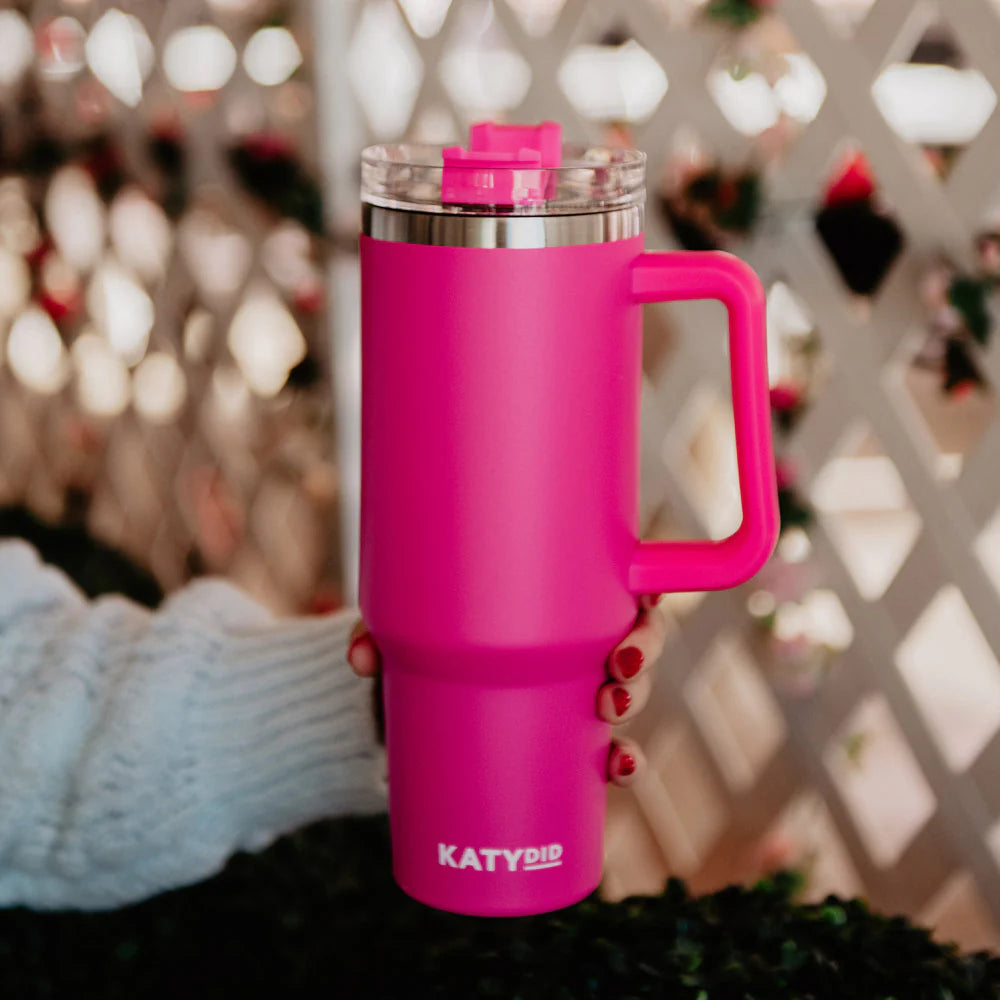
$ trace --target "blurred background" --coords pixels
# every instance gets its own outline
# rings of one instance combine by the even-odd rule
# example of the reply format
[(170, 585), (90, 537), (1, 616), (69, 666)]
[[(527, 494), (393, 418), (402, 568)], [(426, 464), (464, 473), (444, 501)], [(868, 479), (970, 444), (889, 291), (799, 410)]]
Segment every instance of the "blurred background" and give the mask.
[[(611, 789), (604, 895), (657, 892), (672, 873), (702, 892), (784, 867), (802, 872), (804, 898), (863, 894), (878, 910), (907, 913), (967, 947), (1000, 946), (1000, 424), (996, 411), (995, 286), (1000, 275), (1000, 2), (996, 0), (179, 0), (40, 0), (0, 4), (0, 504), (81, 529), (123, 551), (167, 591), (202, 573), (223, 573), (281, 613), (320, 613), (356, 602), (360, 398), (356, 247), (360, 148), (374, 141), (460, 141), (472, 120), (560, 120), (567, 138), (638, 146), (648, 153), (647, 246), (729, 249), (750, 261), (768, 288), (768, 338), (783, 531), (777, 552), (757, 581), (733, 593), (667, 597), (670, 633), (650, 708), (630, 726), (653, 764), (632, 790)], [(725, 537), (739, 520), (723, 314), (717, 303), (647, 307), (644, 345), (641, 535), (646, 538)]]

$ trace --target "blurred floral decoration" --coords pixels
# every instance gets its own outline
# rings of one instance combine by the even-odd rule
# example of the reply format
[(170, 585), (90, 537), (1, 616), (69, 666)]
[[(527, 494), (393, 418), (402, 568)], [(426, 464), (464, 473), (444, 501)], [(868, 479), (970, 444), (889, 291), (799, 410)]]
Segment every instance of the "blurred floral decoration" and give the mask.
[(812, 519), (812, 512), (810, 507), (800, 496), (797, 489), (797, 471), (791, 460), (779, 458), (776, 461), (776, 474), (780, 524), (782, 533), (794, 527), (801, 528), (808, 527)]
[(797, 471), (790, 459), (778, 457), (776, 467), (781, 527), (776, 551), (756, 579), (747, 607), (754, 622), (760, 662), (765, 665), (776, 687), (789, 697), (804, 698), (814, 695), (843, 642), (836, 629), (831, 632), (829, 626), (842, 620), (842, 609), (830, 619), (832, 592), (821, 589), (818, 571), (810, 557), (811, 547), (806, 530), (812, 521), (812, 510), (797, 489)]
[(817, 233), (829, 252), (843, 280), (849, 289), (859, 295), (869, 296), (876, 291), (902, 249), (903, 239), (899, 226), (880, 202), (876, 183), (867, 160), (860, 151), (851, 148), (842, 157), (825, 188), (822, 202), (815, 219)]
[(1000, 282), (1000, 231), (986, 231), (976, 239), (978, 269), (973, 273), (963, 273), (944, 261), (935, 264), (924, 277), (921, 290), (922, 299), (928, 313), (928, 330), (924, 343), (915, 361), (916, 365), (940, 372), (942, 392), (953, 398), (963, 397), (977, 390), (986, 392), (989, 387), (974, 358), (975, 349), (987, 347), (994, 329), (989, 301)]
[(279, 215), (296, 220), (314, 235), (323, 235), (323, 219), (322, 196), (318, 182), (300, 162), (288, 137), (275, 133), (263, 133), (244, 137), (230, 149), (230, 164), (246, 190)]
[(338, 487), (333, 455), (332, 401), (325, 381), (322, 195), (311, 162), (311, 88), (298, 72), (303, 60), (288, 7), (234, 6), (225, 22), (241, 41), (243, 74), (233, 76), (241, 58), (229, 36), (207, 13), (201, 24), (174, 22), (155, 45), (142, 19), (109, 7), (80, 20), (64, 15), (28, 20), (33, 11), (0, 10), (0, 373), (5, 399), (0, 500), (28, 505), (51, 520), (73, 518), (153, 570), (167, 588), (203, 572), (229, 574), (270, 605), (293, 612), (339, 607), (333, 516)]
[(761, 197), (761, 178), (758, 171), (749, 167), (727, 169), (715, 164), (707, 165), (686, 161), (677, 163), (668, 182), (668, 190), (659, 197), (660, 206), (678, 242), (687, 250), (728, 249), (751, 232), (759, 216)]
[[(12, 187), (5, 202), (9, 213), (19, 213), (20, 240), (4, 239), (7, 246), (18, 241), (30, 278), (28, 300), (43, 309), (64, 332), (80, 318), (85, 306), (81, 275), (60, 250), (48, 224), (44, 197), (57, 174), (74, 167), (73, 177), (87, 178), (107, 210), (125, 186), (133, 186), (151, 200), (161, 205), (169, 218), (178, 219), (188, 203), (182, 168), (184, 156), (182, 134), (158, 125), (148, 136), (148, 153), (158, 169), (156, 184), (141, 184), (126, 165), (120, 145), (112, 134), (103, 130), (76, 140), (57, 137), (40, 126), (21, 144), (12, 143), (0, 149), (0, 172), (24, 176), (31, 183), (29, 200), (16, 210)], [(22, 104), (23, 114), (42, 117), (36, 94), (28, 94)]]
[(727, 23), (736, 27), (744, 27), (757, 21), (765, 11), (774, 4), (774, 0), (710, 0), (704, 9), (707, 17), (713, 20)]
[(790, 440), (820, 389), (826, 372), (819, 334), (814, 323), (787, 285), (777, 280), (768, 293), (769, 351), (772, 365), (770, 399), (775, 449), (780, 532), (776, 551), (757, 578), (746, 605), (754, 623), (756, 649), (775, 686), (790, 698), (810, 698), (818, 689), (837, 654), (851, 642), (851, 627), (834, 592), (824, 588), (813, 558), (808, 531), (813, 522), (813, 509), (801, 491), (797, 466), (789, 454)]

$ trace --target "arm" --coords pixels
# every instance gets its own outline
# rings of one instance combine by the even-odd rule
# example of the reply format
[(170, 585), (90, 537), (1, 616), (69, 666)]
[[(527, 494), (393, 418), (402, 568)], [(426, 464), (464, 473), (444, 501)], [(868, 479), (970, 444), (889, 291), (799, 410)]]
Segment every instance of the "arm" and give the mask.
[(227, 582), (207, 579), (188, 585), (152, 613), (118, 596), (88, 601), (59, 571), (41, 564), (34, 550), (22, 542), (0, 542), (0, 905), (96, 909), (122, 905), (215, 874), (235, 850), (260, 850), (283, 832), (323, 816), (385, 809), (384, 752), (377, 744), (370, 705), (370, 684), (350, 672), (345, 651), (358, 613), (346, 610), (333, 616), (279, 621)]

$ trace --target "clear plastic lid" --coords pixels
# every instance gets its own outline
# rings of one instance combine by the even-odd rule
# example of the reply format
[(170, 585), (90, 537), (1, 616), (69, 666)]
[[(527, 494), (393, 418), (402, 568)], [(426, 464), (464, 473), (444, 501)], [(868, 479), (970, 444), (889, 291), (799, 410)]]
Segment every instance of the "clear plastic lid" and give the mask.
[[(540, 133), (555, 123), (532, 127), (483, 125), (473, 126), (469, 148), (408, 144), (376, 145), (362, 151), (362, 201), (373, 205), (418, 212), (477, 216), (571, 215), (608, 212), (644, 203), (645, 196), (645, 155), (637, 150), (557, 143), (555, 152), (550, 148), (551, 132), (534, 142), (524, 139), (526, 132)], [(477, 129), (490, 140), (476, 143)]]

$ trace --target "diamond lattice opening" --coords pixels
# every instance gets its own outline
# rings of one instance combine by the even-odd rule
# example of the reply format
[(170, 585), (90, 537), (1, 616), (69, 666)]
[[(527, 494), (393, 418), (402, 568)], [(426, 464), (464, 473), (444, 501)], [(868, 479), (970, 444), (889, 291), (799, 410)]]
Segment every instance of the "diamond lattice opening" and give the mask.
[(907, 61), (886, 66), (873, 83), (872, 94), (883, 116), (896, 134), (924, 150), (929, 166), (937, 176), (946, 176), (958, 155), (980, 132), (994, 111), (997, 100), (996, 93), (980, 71), (970, 66), (947, 21), (938, 14), (928, 26)]
[(133, 376), (133, 400), (136, 411), (147, 420), (155, 424), (169, 424), (180, 416), (188, 395), (186, 378), (182, 369), (173, 356), (165, 352), (155, 351), (146, 355), (135, 369)]
[(970, 766), (1000, 727), (1000, 667), (960, 591), (953, 585), (947, 585), (939, 591), (914, 624), (896, 652), (896, 663), (948, 765), (960, 773)]
[(39, 25), (36, 31), (36, 50), (39, 67), (43, 75), (51, 79), (60, 80), (69, 79), (81, 70), (84, 64), (84, 43), (86, 35), (81, 23), (73, 17), (63, 15), (49, 19)]
[(69, 266), (82, 273), (90, 271), (97, 262), (105, 242), (106, 212), (91, 175), (80, 166), (67, 166), (58, 171), (52, 178), (46, 191), (44, 203), (45, 222), (58, 251)]
[(578, 45), (570, 50), (560, 67), (558, 77), (561, 89), (574, 108), (585, 118), (602, 122), (642, 122), (649, 118), (663, 99), (668, 87), (668, 78), (663, 68), (627, 29), (610, 29), (594, 43)]
[(786, 729), (780, 708), (743, 644), (732, 635), (722, 635), (712, 646), (697, 670), (685, 685), (684, 693), (693, 715), (727, 782), (735, 792), (744, 792), (751, 788), (785, 739)]
[(834, 457), (824, 465), (814, 480), (812, 491), (813, 503), (832, 538), (861, 595), (869, 600), (876, 600), (884, 593), (912, 548), (920, 531), (921, 521), (913, 507), (897, 469), (871, 431), (862, 425), (850, 431)]
[(155, 49), (141, 20), (112, 7), (91, 28), (85, 47), (87, 62), (93, 74), (111, 94), (128, 107), (135, 108), (142, 99), (144, 83), (152, 71), (155, 60)]
[(865, 18), (876, 0), (813, 0), (820, 9), (833, 29), (846, 36), (851, 36)]
[(259, 488), (249, 516), (249, 523), (264, 559), (282, 592), (284, 605), (298, 611), (305, 607), (315, 581), (322, 573), (321, 561), (324, 557), (322, 542), (323, 527), (316, 519), (315, 512), (295, 481), (271, 475)]
[(758, 632), (755, 650), (774, 687), (787, 697), (798, 699), (810, 698), (820, 690), (823, 680), (841, 652), (850, 646), (854, 635), (853, 627), (838, 596), (831, 590), (815, 586), (820, 570), (808, 560), (789, 560), (782, 551), (791, 539), (786, 531), (775, 557), (768, 562), (755, 581), (757, 588), (748, 597), (747, 608), (757, 621)]
[(31, 64), (34, 53), (34, 41), (31, 26), (22, 14), (13, 10), (2, 10), (0, 14), (0, 86), (14, 85), (27, 70)]
[(943, 480), (957, 479), (968, 456), (973, 452), (997, 416), (997, 402), (993, 393), (975, 379), (960, 380), (961, 371), (946, 360), (945, 353), (953, 348), (948, 335), (932, 324), (929, 329), (904, 343), (895, 361), (886, 368), (885, 381), (909, 431), (917, 442), (928, 466), (936, 478)]
[(191, 276), (207, 304), (218, 307), (228, 303), (242, 285), (251, 265), (252, 251), (248, 238), (238, 227), (207, 205), (199, 205), (190, 210), (179, 223), (178, 230), (179, 249)]
[(678, 463), (684, 489), (703, 522), (710, 538), (723, 539), (737, 529), (741, 518), (733, 421), (731, 409), (713, 389), (701, 388), (689, 404), (693, 429)]
[[(651, 442), (648, 435), (643, 434), (640, 461), (640, 530), (642, 541), (672, 541), (685, 538), (685, 533), (672, 503), (663, 497), (666, 486), (667, 469), (660, 454), (649, 448)], [(661, 607), (675, 618), (682, 619), (692, 613), (701, 603), (706, 596), (704, 592), (664, 593), (661, 598)], [(655, 406), (654, 393), (644, 375), (642, 402), (643, 413), (642, 426), (648, 429), (655, 421), (655, 414), (650, 412)]]
[(441, 79), (453, 102), (468, 121), (485, 118), (503, 117), (504, 113), (518, 106), (526, 95), (531, 83), (531, 67), (510, 42), (509, 36), (497, 17), (493, 3), (488, 0), (467, 0), (456, 13), (440, 66)]
[(824, 762), (873, 861), (881, 867), (892, 867), (935, 810), (935, 798), (884, 696), (874, 693), (859, 703), (824, 752)]
[(662, 458), (676, 474), (682, 489), (710, 537), (716, 539), (724, 538), (736, 530), (742, 518), (738, 486), (734, 428), (731, 405), (712, 387), (701, 385), (692, 392), (674, 425), (663, 439)]
[(713, 775), (712, 770), (690, 726), (683, 723), (676, 723), (663, 728), (651, 738), (646, 748), (650, 771), (647, 779), (633, 786), (636, 797), (668, 860), (672, 871), (683, 877), (696, 871), (723, 829), (727, 818), (726, 800)]
[(277, 86), (289, 79), (302, 64), (302, 54), (294, 35), (287, 28), (280, 26), (266, 26), (255, 32), (248, 42), (243, 53), (243, 65), (249, 77), (260, 85), (270, 87)]
[(108, 226), (112, 245), (119, 259), (134, 270), (148, 286), (162, 278), (166, 271), (173, 240), (173, 233), (169, 218), (161, 206), (150, 199), (134, 184), (122, 190), (113, 200), (108, 213)]
[(167, 39), (163, 49), (162, 60), (164, 74), (173, 87), (182, 92), (206, 93), (218, 90), (228, 82), (236, 68), (238, 60), (236, 50), (224, 32), (216, 26), (208, 24), (184, 27), (175, 32)]
[(365, 4), (348, 55), (348, 75), (374, 135), (381, 139), (398, 138), (405, 130), (409, 122), (422, 77), (423, 67), (412, 38), (395, 3), (390, 0), (377, 0)]
[(254, 393), (264, 398), (274, 397), (284, 387), (293, 368), (307, 356), (307, 343), (295, 319), (272, 289), (262, 283), (248, 289), (243, 301), (233, 317), (228, 333), (227, 343), (245, 381)]
[(504, 0), (512, 9), (526, 32), (531, 35), (538, 37), (548, 34), (554, 26), (559, 16), (566, 4), (566, 0)]
[(633, 895), (659, 894), (669, 873), (667, 862), (659, 845), (634, 796), (627, 794), (618, 794), (611, 788), (609, 796), (605, 838), (605, 866), (601, 889), (602, 898), (616, 902)]
[(857, 295), (869, 296), (877, 292), (903, 248), (904, 234), (893, 213), (881, 194), (878, 180), (859, 145), (853, 140), (847, 140), (839, 147), (824, 174), (815, 224), (821, 244), (829, 255), (840, 278), (849, 290)]
[(459, 142), (461, 131), (452, 114), (447, 108), (439, 106), (432, 106), (426, 108), (417, 115), (409, 134), (414, 142), (445, 145)]
[(746, 136), (758, 136), (771, 130), (780, 135), (782, 145), (790, 141), (816, 117), (826, 97), (826, 81), (815, 63), (802, 48), (784, 22), (774, 16), (767, 16), (740, 32), (734, 41), (721, 52), (709, 73), (706, 81), (709, 93), (728, 123), (739, 133)]
[(829, 376), (829, 364), (823, 350), (816, 324), (804, 303), (784, 280), (777, 280), (770, 285), (767, 295), (768, 364), (772, 411), (779, 428), (789, 430), (822, 389)]
[(821, 902), (829, 893), (849, 898), (863, 894), (863, 885), (826, 804), (816, 791), (804, 791), (792, 799), (758, 845), (759, 866), (762, 875), (775, 868), (790, 868), (803, 874), (805, 879), (802, 902)]
[(414, 32), (422, 38), (431, 38), (440, 31), (451, 4), (451, 0), (398, 0)]
[(1000, 508), (998, 508), (977, 538), (975, 544), (975, 551), (978, 558), (997, 591), (1000, 593)]
[(990, 915), (990, 910), (978, 889), (971, 873), (966, 870), (960, 870), (948, 878), (931, 900), (917, 916), (917, 922), (931, 930), (937, 940), (956, 942), (964, 951), (995, 950), (1000, 949), (1000, 931)]

